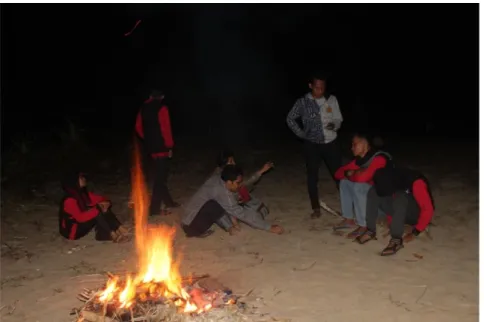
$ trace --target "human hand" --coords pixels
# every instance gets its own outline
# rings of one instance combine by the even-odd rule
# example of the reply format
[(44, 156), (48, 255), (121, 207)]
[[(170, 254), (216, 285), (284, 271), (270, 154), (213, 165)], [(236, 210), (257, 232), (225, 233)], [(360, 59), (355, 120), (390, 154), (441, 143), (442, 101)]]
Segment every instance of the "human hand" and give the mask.
[(263, 167), (260, 169), (260, 173), (263, 174), (268, 171), (274, 167), (274, 163), (272, 162), (269, 162), (265, 163)]
[(349, 177), (353, 175), (355, 172), (355, 170), (346, 170), (344, 174), (345, 174), (345, 177)]
[(271, 231), (272, 233), (280, 235), (280, 234), (284, 233), (284, 229), (281, 226), (277, 225), (272, 225), (270, 229), (270, 233)]
[(104, 201), (102, 201), (98, 203), (99, 207), (101, 208), (102, 212), (104, 212), (108, 211), (111, 205), (111, 202), (106, 200)]
[(232, 225), (233, 225), (232, 227), (237, 231), (241, 231), (241, 228), (238, 222), (237, 218), (233, 217), (232, 218)]
[(173, 150), (170, 149), (169, 152), (168, 157), (171, 158), (173, 157)]
[(335, 128), (335, 124), (333, 123), (329, 123), (326, 125), (326, 129), (330, 130), (334, 130)]
[(231, 236), (237, 235), (238, 234), (238, 230), (233, 226), (229, 228), (228, 231)]
[(406, 233), (403, 237), (403, 242), (406, 243), (407, 243), (415, 239), (415, 235), (411, 232), (410, 233)]

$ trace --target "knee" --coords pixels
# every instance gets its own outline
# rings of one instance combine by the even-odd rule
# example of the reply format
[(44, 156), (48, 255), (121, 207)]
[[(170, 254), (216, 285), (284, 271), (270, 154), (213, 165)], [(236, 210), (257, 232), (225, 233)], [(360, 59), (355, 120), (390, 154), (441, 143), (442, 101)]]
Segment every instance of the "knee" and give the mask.
[(366, 198), (367, 202), (378, 202), (380, 197), (378, 195), (375, 188), (376, 187), (370, 186), (366, 194)]
[(347, 179), (341, 179), (339, 183), (340, 190), (342, 190), (346, 191), (350, 189), (353, 189), (354, 183)]
[(393, 202), (394, 207), (395, 209), (406, 208), (408, 204), (408, 201), (406, 193), (402, 192), (397, 192), (395, 195)]
[(366, 183), (354, 183), (353, 188), (356, 194), (359, 195), (366, 197), (371, 187), (372, 186)]

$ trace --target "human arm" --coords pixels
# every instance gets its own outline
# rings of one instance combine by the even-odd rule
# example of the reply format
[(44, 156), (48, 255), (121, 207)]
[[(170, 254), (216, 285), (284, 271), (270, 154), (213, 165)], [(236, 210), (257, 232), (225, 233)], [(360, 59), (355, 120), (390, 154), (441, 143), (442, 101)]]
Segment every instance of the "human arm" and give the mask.
[(271, 225), (264, 220), (256, 211), (249, 209), (245, 209), (239, 205), (233, 194), (227, 190), (219, 193), (215, 196), (215, 199), (220, 205), (229, 215), (234, 217), (243, 222), (255, 228), (263, 230), (271, 230)]
[(93, 206), (98, 205), (102, 208), (100, 209), (104, 212), (107, 211), (110, 207), (111, 206), (111, 202), (106, 198), (100, 195), (95, 194), (91, 192), (88, 193), (90, 199)]
[(163, 106), (160, 110), (158, 115), (161, 132), (166, 146), (168, 149), (172, 149), (174, 145), (173, 137), (172, 134), (170, 117), (169, 112), (167, 106)]
[(296, 119), (300, 118), (301, 116), (301, 112), (302, 104), (300, 99), (298, 100), (297, 100), (288, 114), (286, 120), (288, 126), (295, 135), (301, 138), (304, 138), (304, 132), (296, 121)]
[(368, 183), (372, 181), (375, 171), (381, 168), (385, 167), (387, 161), (386, 160), (383, 156), (376, 156), (368, 167), (364, 169), (359, 169), (352, 174), (349, 178), (350, 181), (362, 183)]
[(333, 118), (332, 122), (334, 125), (334, 129), (332, 130), (336, 131), (339, 130), (342, 124), (343, 120), (343, 118), (340, 110), (339, 103), (336, 97), (334, 96), (333, 95), (330, 103), (331, 109), (332, 107)]
[(140, 138), (144, 138), (144, 136), (142, 122), (141, 112), (138, 112), (136, 119), (135, 128), (136, 132)]
[(414, 230), (414, 234), (417, 235), (421, 232), (425, 230), (431, 221), (434, 213), (434, 209), (427, 185), (423, 180), (419, 179), (414, 182), (412, 188), (414, 197), (420, 209), (419, 219), (415, 227), (416, 233)]
[(67, 198), (64, 202), (63, 208), (65, 212), (72, 216), (72, 218), (76, 221), (80, 223), (86, 222), (94, 218), (99, 214), (100, 210), (96, 207), (94, 207), (86, 211), (81, 211), (76, 200), (72, 198)]
[(268, 162), (264, 164), (264, 166), (253, 174), (247, 179), (243, 181), (242, 185), (246, 187), (250, 190), (251, 190), (253, 185), (258, 182), (262, 175), (275, 166), (272, 162)]
[(360, 168), (356, 165), (356, 161), (354, 160), (352, 160), (352, 161), (345, 165), (344, 165), (337, 170), (334, 175), (336, 180), (342, 180), (346, 178), (346, 171), (355, 171), (359, 169)]

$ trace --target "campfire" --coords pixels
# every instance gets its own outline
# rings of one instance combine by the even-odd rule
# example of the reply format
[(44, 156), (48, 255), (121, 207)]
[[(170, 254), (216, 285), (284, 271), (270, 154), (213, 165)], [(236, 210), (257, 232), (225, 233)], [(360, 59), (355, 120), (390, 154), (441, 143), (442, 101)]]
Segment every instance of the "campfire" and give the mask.
[(85, 304), (72, 312), (78, 316), (78, 321), (102, 322), (119, 321), (170, 321), (169, 317), (174, 315), (191, 316), (203, 314), (213, 309), (231, 306), (236, 303), (236, 297), (227, 289), (207, 275), (182, 277), (179, 272), (180, 258), (174, 258), (173, 249), (173, 242), (175, 234), (175, 228), (161, 225), (157, 226), (149, 225), (147, 219), (148, 194), (145, 188), (144, 178), (141, 168), (139, 149), (136, 149), (132, 174), (132, 194), (134, 205), (136, 246), (139, 263), (138, 272), (134, 274), (127, 274), (123, 276), (108, 273), (107, 282), (96, 290), (85, 289), (78, 297)]

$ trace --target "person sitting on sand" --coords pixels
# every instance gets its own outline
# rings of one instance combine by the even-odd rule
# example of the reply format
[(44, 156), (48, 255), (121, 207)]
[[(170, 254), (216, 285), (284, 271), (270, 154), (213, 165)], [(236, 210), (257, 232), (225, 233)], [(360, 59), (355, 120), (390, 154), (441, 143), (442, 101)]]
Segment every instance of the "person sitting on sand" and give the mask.
[(362, 234), (366, 231), (366, 213), (367, 194), (371, 187), (374, 173), (378, 169), (386, 167), (392, 167), (391, 157), (388, 153), (372, 148), (368, 136), (361, 134), (354, 134), (352, 141), (352, 152), (355, 157), (352, 161), (338, 169), (335, 174), (335, 178), (341, 182), (339, 187), (343, 220), (342, 222), (333, 227), (336, 230), (352, 228), (357, 228), (346, 236), (353, 239)]
[[(366, 211), (366, 218), (367, 228), (365, 232), (356, 239), (360, 244), (364, 244), (371, 240), (376, 239), (376, 224), (379, 208), (386, 212), (390, 229), (391, 238), (388, 245), (381, 253), (382, 256), (393, 255), (399, 250), (404, 247), (402, 242), (409, 242), (421, 234), (427, 227), (430, 223), (434, 214), (435, 208), (430, 188), (427, 180), (423, 174), (416, 170), (405, 168), (384, 168), (376, 171), (374, 177), (374, 186), (369, 190)], [(412, 226), (412, 230), (404, 235), (405, 224)]]
[[(274, 164), (271, 162), (266, 162), (263, 167), (254, 173), (242, 182), (240, 186), (236, 195), (240, 205), (245, 208), (249, 208), (255, 211), (259, 212), (264, 219), (268, 216), (269, 212), (269, 208), (259, 199), (253, 196), (251, 193), (255, 185), (265, 173), (274, 167)], [(213, 174), (215, 176), (220, 176), (223, 169), (226, 165), (234, 165), (236, 164), (233, 151), (227, 150), (222, 150), (217, 157), (217, 166)]]
[(187, 237), (206, 237), (214, 232), (209, 228), (216, 222), (231, 234), (235, 233), (237, 229), (231, 219), (233, 217), (255, 228), (272, 232), (280, 235), (283, 231), (281, 226), (268, 224), (261, 215), (255, 211), (242, 207), (238, 202), (235, 195), (243, 181), (242, 172), (240, 168), (234, 165), (228, 165), (223, 168), (220, 176), (212, 176), (204, 183), (183, 208), (182, 221), (182, 227)]
[(85, 236), (94, 228), (96, 232), (95, 239), (99, 241), (113, 240), (115, 242), (122, 242), (127, 240), (127, 231), (121, 224), (111, 210), (111, 202), (103, 197), (95, 194), (87, 190), (87, 182), (85, 177), (82, 173), (74, 172), (65, 177), (62, 183), (63, 190), (65, 191), (65, 196), (62, 201), (59, 212), (59, 231), (62, 236), (70, 240), (77, 240)]

